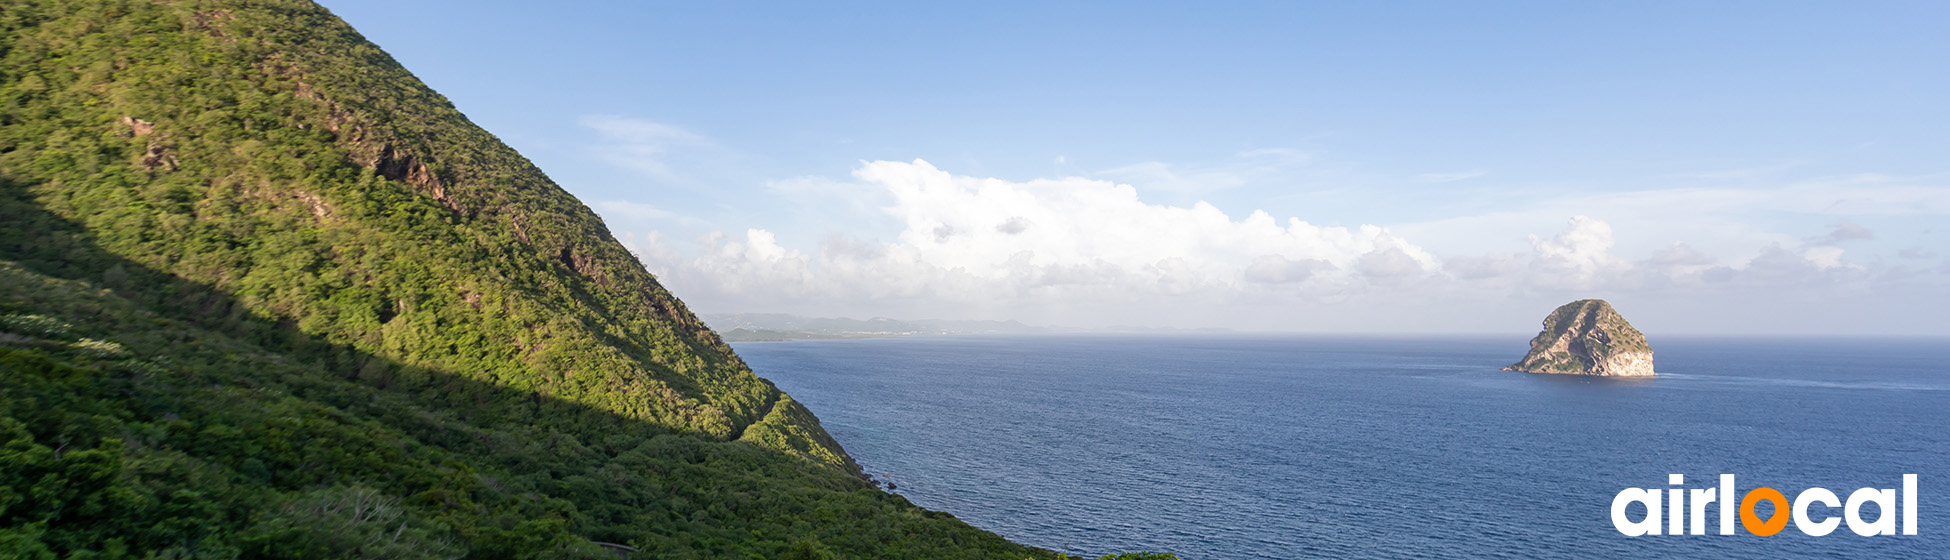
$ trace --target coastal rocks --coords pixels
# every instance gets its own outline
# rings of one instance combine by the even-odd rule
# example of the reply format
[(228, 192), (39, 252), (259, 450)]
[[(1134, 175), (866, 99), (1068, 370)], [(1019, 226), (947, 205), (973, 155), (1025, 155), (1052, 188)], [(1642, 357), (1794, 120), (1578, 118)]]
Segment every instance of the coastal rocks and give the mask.
[(1633, 327), (1605, 300), (1588, 299), (1573, 302), (1556, 308), (1543, 322), (1543, 330), (1532, 340), (1530, 352), (1519, 362), (1503, 369), (1509, 371), (1536, 373), (1632, 377), (1654, 377), (1653, 354), (1642, 333)]

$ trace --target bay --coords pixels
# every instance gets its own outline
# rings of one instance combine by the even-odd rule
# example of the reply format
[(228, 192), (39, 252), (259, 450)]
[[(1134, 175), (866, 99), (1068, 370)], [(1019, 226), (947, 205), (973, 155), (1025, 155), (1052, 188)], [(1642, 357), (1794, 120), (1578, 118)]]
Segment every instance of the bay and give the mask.
[[(807, 405), (867, 472), (892, 480), (907, 499), (1024, 543), (1084, 556), (1131, 550), (1173, 551), (1188, 559), (1343, 557), (1771, 557), (1841, 554), (1883, 557), (1940, 557), (1950, 553), (1950, 505), (1940, 488), (1950, 474), (1950, 346), (1945, 339), (1795, 338), (1655, 338), (1659, 378), (1635, 380), (1500, 372), (1528, 348), (1523, 336), (1378, 337), (1213, 335), (1193, 336), (916, 337), (883, 339), (740, 343), (735, 348), (755, 370)], [(1773, 537), (1700, 535), (1626, 537), (1614, 529), (1609, 518), (1612, 496), (1628, 487), (1667, 489), (1673, 473), (1686, 475), (1686, 489), (1715, 486), (1719, 473), (1736, 474), (1740, 491), (1767, 485), (1793, 497), (1805, 487), (1826, 487), (1844, 498), (1857, 487), (1899, 488), (1902, 474), (1919, 474), (1919, 536), (1859, 537), (1845, 527), (1819, 539), (1790, 528)]]

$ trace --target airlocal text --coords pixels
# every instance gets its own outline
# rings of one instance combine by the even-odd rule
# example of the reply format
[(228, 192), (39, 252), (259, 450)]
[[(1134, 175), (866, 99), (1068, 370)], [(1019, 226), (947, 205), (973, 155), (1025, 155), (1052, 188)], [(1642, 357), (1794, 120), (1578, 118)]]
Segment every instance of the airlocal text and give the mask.
[[(1809, 488), (1800, 492), (1790, 505), (1785, 494), (1773, 488), (1758, 487), (1736, 498), (1735, 474), (1721, 474), (1718, 488), (1624, 489), (1613, 498), (1610, 517), (1615, 528), (1625, 536), (1660, 535), (1706, 535), (1709, 507), (1716, 509), (1718, 535), (1734, 535), (1736, 511), (1740, 527), (1757, 536), (1771, 536), (1782, 531), (1791, 519), (1798, 530), (1810, 536), (1824, 536), (1832, 532), (1845, 520), (1849, 530), (1860, 536), (1896, 535), (1899, 529), (1897, 519), (1901, 517), (1900, 530), (1902, 535), (1917, 535), (1916, 474), (1903, 474), (1900, 494), (1896, 489), (1861, 488), (1851, 493), (1845, 503), (1832, 491), (1822, 488)], [(1628, 518), (1628, 506), (1634, 503), (1643, 504), (1646, 514), (1636, 522)], [(1761, 500), (1771, 502), (1773, 512), (1765, 521), (1759, 518), (1756, 507)], [(1870, 521), (1863, 518), (1864, 504), (1875, 504), (1875, 518)], [(1679, 486), (1685, 483), (1683, 474), (1669, 474), (1669, 485)], [(1843, 508), (1839, 516), (1833, 508)]]

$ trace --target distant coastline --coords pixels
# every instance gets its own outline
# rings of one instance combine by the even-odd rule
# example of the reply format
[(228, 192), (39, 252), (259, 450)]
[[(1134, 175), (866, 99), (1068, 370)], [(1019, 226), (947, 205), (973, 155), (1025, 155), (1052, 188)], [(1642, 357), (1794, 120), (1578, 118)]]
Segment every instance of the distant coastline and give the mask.
[(1093, 329), (1035, 326), (1012, 320), (903, 320), (880, 317), (866, 319), (809, 317), (777, 313), (706, 313), (699, 316), (728, 342), (774, 342), (800, 340), (837, 340), (905, 337), (909, 336), (998, 334), (1037, 335), (1137, 333), (1152, 334), (1190, 333), (1208, 334), (1233, 333), (1233, 329), (1215, 328), (1185, 329), (1181, 328), (1121, 326)]
[(895, 333), (822, 333), (798, 331), (785, 331), (766, 329), (756, 329), (737, 328), (726, 331), (720, 331), (720, 337), (727, 342), (777, 342), (799, 340), (829, 340), (875, 338), (882, 338), (907, 335)]

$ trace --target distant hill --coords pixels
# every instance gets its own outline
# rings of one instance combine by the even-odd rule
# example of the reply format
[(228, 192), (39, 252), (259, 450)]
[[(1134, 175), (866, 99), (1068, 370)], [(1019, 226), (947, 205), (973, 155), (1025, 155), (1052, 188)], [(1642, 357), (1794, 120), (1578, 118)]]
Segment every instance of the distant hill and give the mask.
[(621, 552), (642, 558), (1048, 558), (1056, 555), (1013, 543), (874, 488), (810, 412), (753, 371), (615, 241), (595, 214), (327, 10), (304, 0), (0, 0), (0, 466), (0, 547), (23, 558), (612, 558)]
[(702, 314), (704, 321), (723, 334), (724, 339), (730, 341), (777, 341), (784, 340), (870, 338), (922, 335), (965, 334), (1023, 334), (1055, 332), (1051, 329), (1028, 326), (1016, 321), (950, 320), (899, 320), (880, 317), (863, 320), (844, 318), (816, 318), (785, 314), (761, 313)]
[(1570, 374), (1628, 377), (1655, 377), (1653, 352), (1642, 333), (1634, 327), (1604, 299), (1584, 299), (1561, 305), (1545, 318), (1542, 330), (1531, 342), (1531, 349), (1522, 360), (1503, 369), (1533, 373)]

